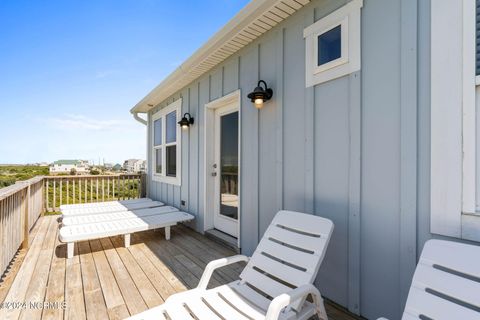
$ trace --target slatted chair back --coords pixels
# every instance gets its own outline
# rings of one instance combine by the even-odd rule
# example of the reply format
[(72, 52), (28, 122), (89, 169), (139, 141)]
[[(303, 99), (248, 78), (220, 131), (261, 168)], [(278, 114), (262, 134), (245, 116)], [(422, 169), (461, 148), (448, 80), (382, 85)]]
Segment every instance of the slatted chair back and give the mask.
[(480, 319), (480, 246), (469, 245), (455, 242), (439, 240), (429, 240), (425, 245), (415, 272), (402, 319), (406, 320), (413, 319), (460, 319), (467, 320)]
[[(333, 222), (321, 217), (303, 213), (290, 211), (280, 211), (276, 215), (267, 229), (252, 257), (240, 276), (241, 282), (270, 299), (305, 284), (313, 283), (325, 254), (333, 229)], [(292, 308), (299, 311), (304, 302), (304, 298), (291, 304)]]

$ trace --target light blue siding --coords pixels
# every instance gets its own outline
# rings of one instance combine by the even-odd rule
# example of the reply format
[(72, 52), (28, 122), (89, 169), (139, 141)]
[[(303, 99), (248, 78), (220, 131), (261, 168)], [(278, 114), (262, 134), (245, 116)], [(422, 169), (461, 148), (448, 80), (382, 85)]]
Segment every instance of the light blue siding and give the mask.
[[(240, 220), (240, 232), (242, 251), (247, 254), (253, 252), (259, 239), (259, 172), (262, 170), (259, 167), (259, 112), (251, 104), (246, 95), (258, 81), (259, 71), (259, 43), (255, 42), (243, 51), (240, 57), (240, 87), (242, 91), (241, 101), (242, 107), (240, 116), (241, 130), (241, 153), (240, 168), (241, 172), (240, 185), (240, 201), (241, 205)], [(265, 107), (271, 104), (267, 103)]]
[[(400, 38), (400, 1), (386, 1), (378, 0), (366, 5), (363, 10), (362, 17), (362, 141), (361, 234), (361, 306), (368, 318), (381, 312), (387, 317), (399, 316), (400, 308), (399, 271), (400, 262), (399, 243), (400, 207)], [(392, 291), (386, 295), (387, 290)]]
[[(204, 192), (205, 177), (204, 158), (205, 133), (204, 128), (205, 104), (236, 90), (241, 90), (241, 226), (241, 251), (246, 254), (252, 253), (276, 211), (283, 208), (307, 212), (329, 218), (336, 224), (333, 237), (316, 283), (326, 297), (368, 318), (383, 316), (398, 320), (402, 311), (415, 263), (425, 241), (431, 237), (429, 230), (429, 162), (429, 119), (430, 115), (429, 84), (429, 1), (407, 0), (365, 0), (362, 12), (362, 71), (309, 88), (305, 88), (305, 47), (303, 29), (349, 1), (316, 0), (289, 18), (151, 111), (148, 117), (161, 108), (182, 96), (182, 112), (190, 112), (195, 119), (195, 124), (182, 133), (182, 183), (180, 187), (149, 181), (149, 196), (188, 211), (197, 216), (191, 227), (204, 232), (205, 203)], [(274, 97), (259, 112), (245, 96), (256, 86), (259, 78), (264, 80), (274, 89)]]

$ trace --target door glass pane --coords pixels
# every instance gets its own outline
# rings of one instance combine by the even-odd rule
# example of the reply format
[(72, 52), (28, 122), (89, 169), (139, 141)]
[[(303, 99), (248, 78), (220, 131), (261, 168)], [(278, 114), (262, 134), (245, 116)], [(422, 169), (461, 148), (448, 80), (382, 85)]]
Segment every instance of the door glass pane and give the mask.
[(220, 214), (234, 219), (238, 219), (238, 111), (221, 117), (220, 141), (220, 160), (221, 158), (220, 168), (221, 172), (220, 177)]
[(176, 145), (172, 145), (174, 146), (167, 146), (166, 149), (166, 174), (167, 176), (176, 177)]
[(166, 143), (176, 142), (176, 136), (177, 122), (176, 111), (174, 111), (166, 115)]
[(154, 121), (154, 145), (157, 146), (162, 144), (162, 121), (161, 117), (160, 119)]
[(317, 65), (320, 66), (329, 62), (337, 59), (341, 57), (341, 25), (340, 25), (318, 36), (318, 61)]
[(160, 148), (156, 149), (155, 150), (155, 171), (157, 174), (161, 174), (162, 172), (162, 149)]

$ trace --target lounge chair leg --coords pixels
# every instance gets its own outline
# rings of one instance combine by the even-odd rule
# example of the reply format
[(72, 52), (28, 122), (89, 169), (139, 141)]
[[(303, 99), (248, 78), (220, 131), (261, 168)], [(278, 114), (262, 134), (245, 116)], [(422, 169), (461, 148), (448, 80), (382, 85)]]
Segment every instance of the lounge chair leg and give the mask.
[(168, 227), (165, 227), (165, 236), (166, 240), (170, 240), (170, 226), (166, 226)]
[(131, 234), (125, 234), (124, 237), (124, 244), (127, 249), (130, 246)]
[(325, 307), (323, 298), (320, 296), (313, 296), (314, 303), (316, 307), (317, 315), (318, 319), (323, 320), (327, 320), (328, 318)]
[(68, 243), (67, 244), (67, 258), (69, 259), (73, 258), (74, 254), (74, 242), (70, 242)]

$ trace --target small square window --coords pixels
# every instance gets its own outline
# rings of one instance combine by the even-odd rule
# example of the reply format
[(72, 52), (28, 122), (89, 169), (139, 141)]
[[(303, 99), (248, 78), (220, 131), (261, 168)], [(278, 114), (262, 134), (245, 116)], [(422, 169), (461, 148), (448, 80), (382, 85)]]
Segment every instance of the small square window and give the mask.
[(361, 69), (361, 9), (363, 5), (363, 0), (351, 0), (347, 4), (322, 18), (304, 29), (305, 47), (305, 82), (307, 88), (316, 85), (339, 78), (357, 71)]
[(342, 26), (339, 25), (319, 35), (317, 43), (318, 49), (317, 66), (320, 66), (337, 59), (341, 58), (342, 53), (341, 40)]

